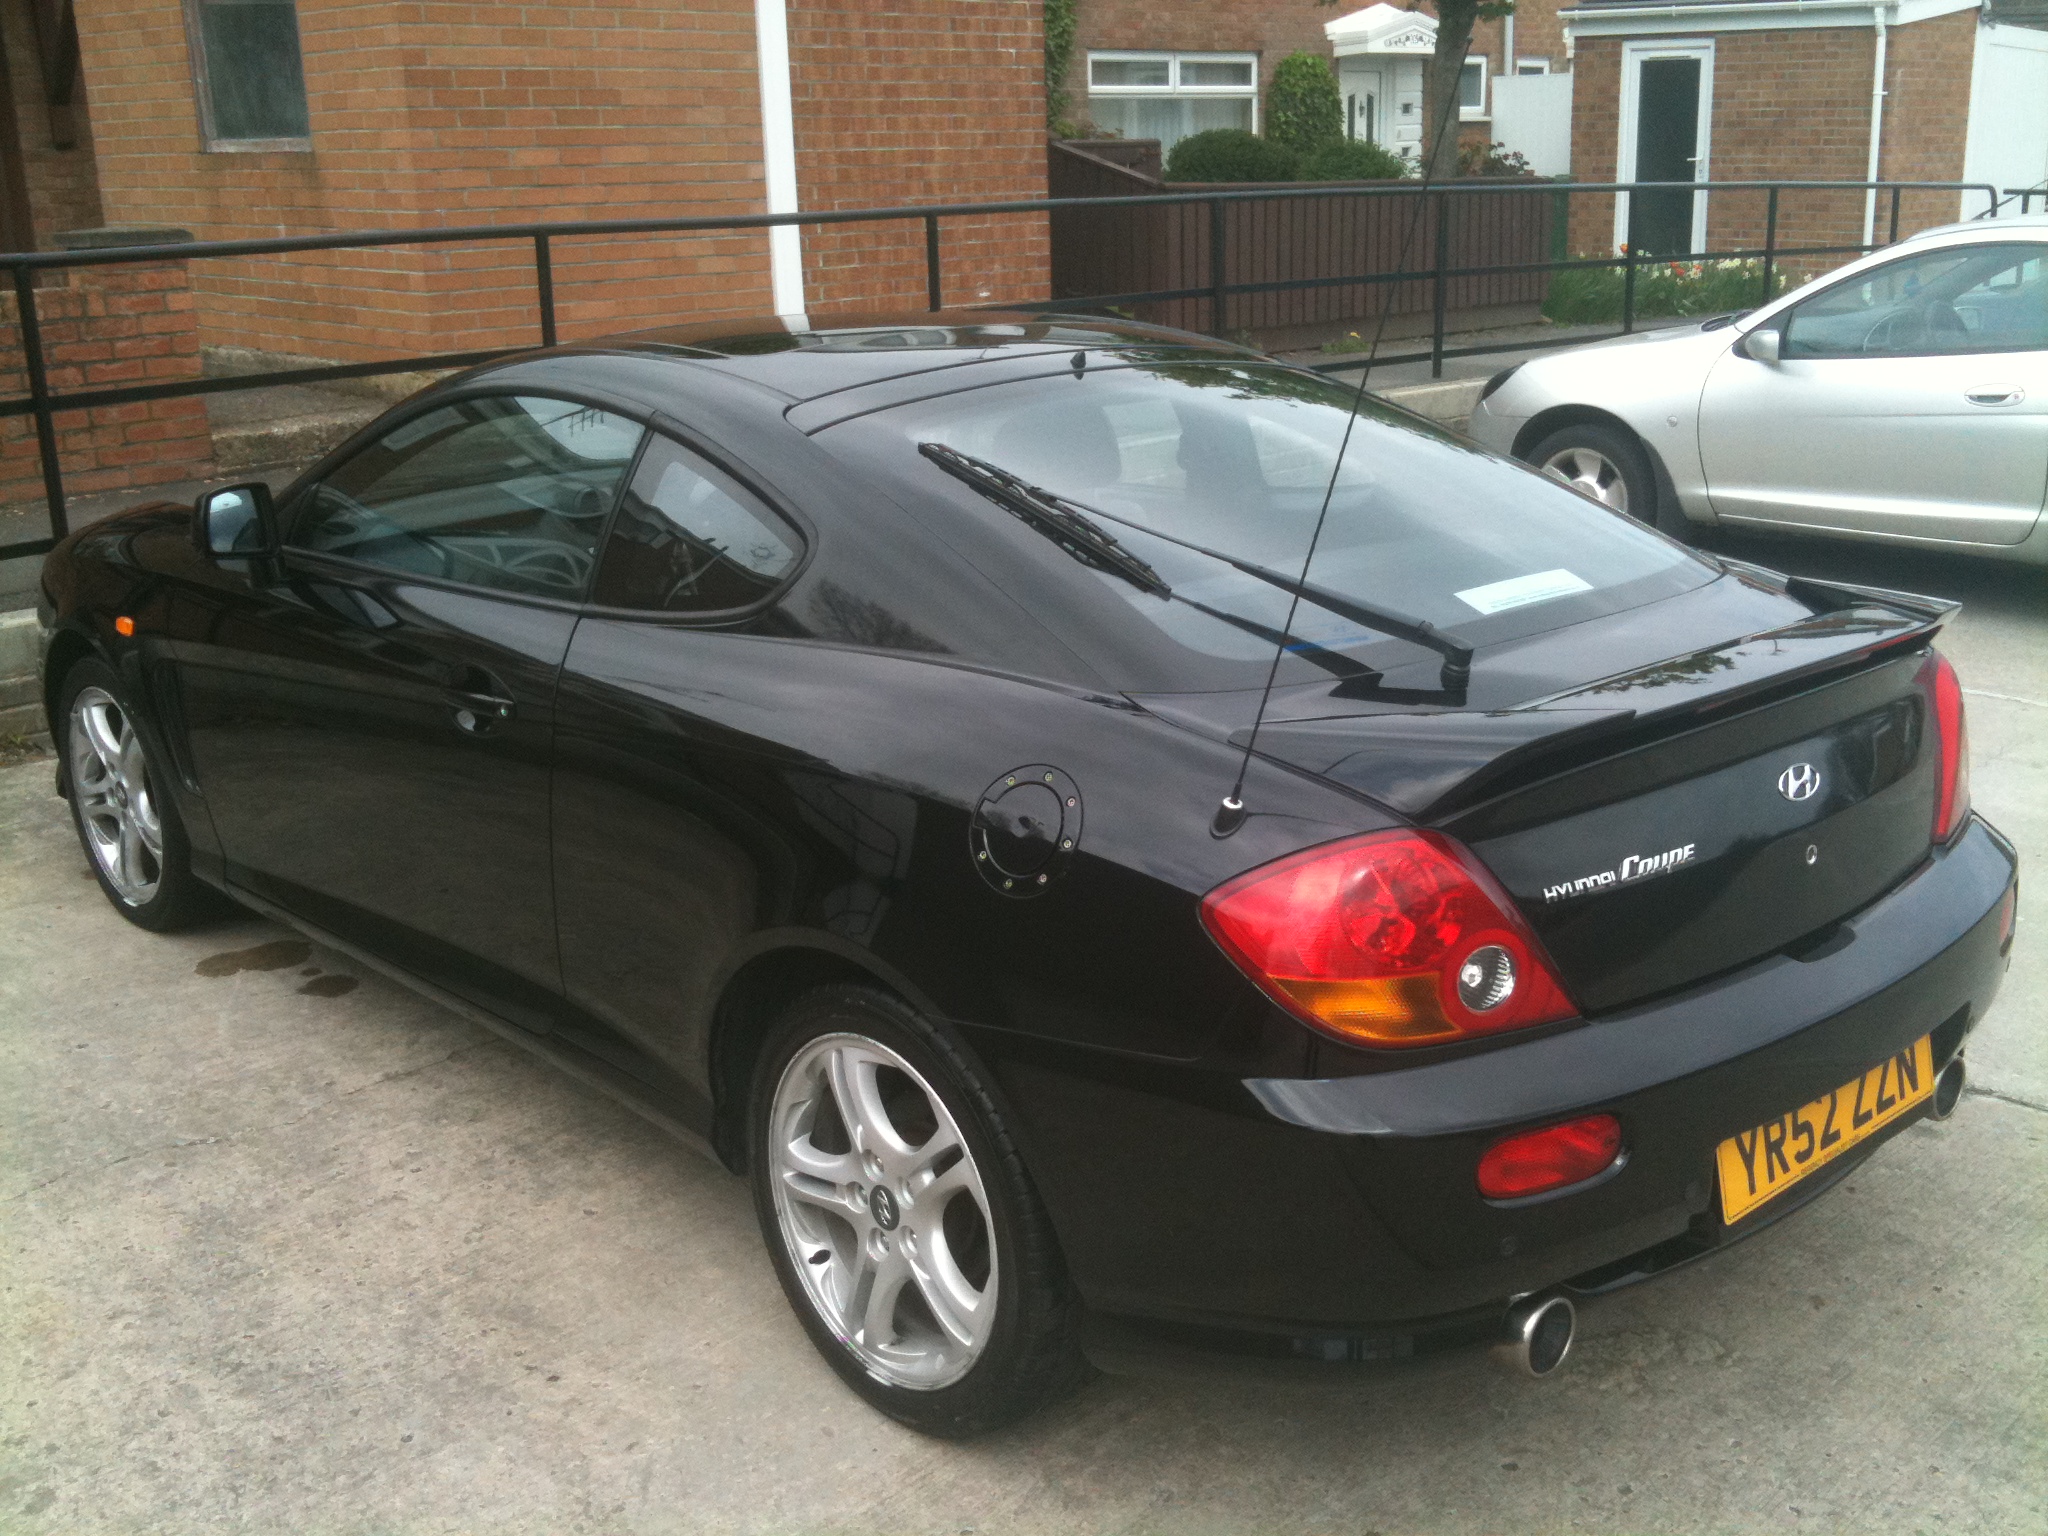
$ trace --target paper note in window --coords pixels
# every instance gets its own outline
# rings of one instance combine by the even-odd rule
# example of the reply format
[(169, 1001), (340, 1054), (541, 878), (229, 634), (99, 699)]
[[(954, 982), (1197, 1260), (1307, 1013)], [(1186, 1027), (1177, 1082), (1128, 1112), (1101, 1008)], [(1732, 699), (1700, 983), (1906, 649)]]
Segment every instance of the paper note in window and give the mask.
[(1482, 614), (1489, 615), (1590, 590), (1590, 583), (1568, 570), (1560, 568), (1505, 580), (1459, 591), (1455, 594), (1461, 601)]

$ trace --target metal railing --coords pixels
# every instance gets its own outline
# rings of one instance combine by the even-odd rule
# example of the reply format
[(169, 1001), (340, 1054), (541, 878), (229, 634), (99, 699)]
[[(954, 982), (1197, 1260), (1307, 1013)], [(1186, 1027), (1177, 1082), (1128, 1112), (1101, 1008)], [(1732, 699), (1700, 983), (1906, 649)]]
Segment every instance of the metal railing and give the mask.
[[(1430, 348), (1377, 358), (1374, 366), (1427, 361), (1438, 378), (1447, 359), (1576, 345), (1636, 329), (1638, 273), (1659, 261), (1761, 260), (1760, 299), (1783, 262), (1863, 254), (1899, 239), (1902, 199), (1908, 192), (1982, 194), (1989, 215), (2002, 204), (1998, 189), (1986, 183), (1793, 181), (1775, 182), (1572, 183), (1474, 180), (1432, 186), (1393, 183), (1008, 201), (764, 215), (546, 222), (316, 235), (0, 255), (17, 299), (27, 393), (0, 399), (0, 419), (29, 415), (34, 420), (50, 534), (0, 546), (0, 561), (46, 554), (70, 530), (55, 419), (58, 414), (134, 403), (466, 367), (557, 343), (556, 241), (661, 234), (723, 234), (788, 225), (922, 224), (926, 310), (943, 311), (944, 221), (1004, 215), (1046, 215), (1069, 209), (1196, 205), (1208, 208), (1212, 235), (1208, 281), (1197, 287), (1016, 302), (982, 301), (971, 307), (1079, 314), (1148, 302), (1206, 298), (1219, 333), (1232, 296), (1323, 287), (1369, 288), (1410, 281), (1432, 284)], [(535, 337), (526, 344), (231, 376), (53, 391), (37, 308), (36, 273), (56, 270), (374, 248), (521, 242), (530, 249)], [(1473, 265), (1450, 265), (1442, 232), (1453, 199), (1505, 196), (1570, 198), (1580, 195), (1624, 196), (1656, 192), (1763, 194), (1766, 201), (1763, 245), (1661, 257), (1626, 250), (1616, 256)], [(1261, 282), (1232, 281), (1224, 241), (1212, 238), (1231, 202), (1421, 196), (1431, 200), (1436, 224), (1433, 261), (1415, 269)], [(1618, 331), (1464, 347), (1446, 346), (1446, 287), (1456, 278), (1617, 268), (1625, 274)], [(1886, 239), (1869, 243), (1791, 246), (1779, 244), (1781, 200), (1785, 193), (1869, 193), (1890, 194)], [(1362, 359), (1312, 365), (1325, 373), (1356, 370)]]

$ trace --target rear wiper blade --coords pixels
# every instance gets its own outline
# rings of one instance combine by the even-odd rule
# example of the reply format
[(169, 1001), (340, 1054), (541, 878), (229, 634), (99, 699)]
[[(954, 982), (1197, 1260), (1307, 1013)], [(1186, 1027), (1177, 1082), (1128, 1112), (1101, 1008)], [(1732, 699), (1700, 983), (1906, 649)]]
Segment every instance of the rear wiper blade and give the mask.
[(936, 442), (920, 443), (919, 453), (1049, 537), (1083, 563), (1122, 576), (1145, 591), (1163, 597), (1172, 597), (1172, 589), (1151, 565), (1124, 548), (1114, 537), (1092, 523), (1085, 513), (1061, 503), (1065, 500), (990, 463)]
[(1046, 535), (1085, 564), (1121, 575), (1149, 593), (1183, 604), (1271, 644), (1286, 647), (1345, 683), (1377, 683), (1380, 673), (1314, 642), (1174, 592), (1153, 567), (1123, 547), (1113, 536), (1095, 526), (1078, 504), (1063, 505), (1067, 499), (979, 459), (937, 443), (923, 443), (919, 452)]
[[(1050, 513), (1057, 513), (1090, 527), (1099, 538), (1110, 538), (1099, 529), (1092, 529), (1091, 519), (1105, 519), (1229, 565), (1243, 573), (1374, 630), (1417, 644), (1443, 655), (1442, 684), (1445, 689), (1463, 689), (1469, 682), (1474, 647), (1419, 619), (1330, 590), (1212, 548), (1207, 547), (1028, 483), (992, 464), (938, 444), (925, 443), (920, 451), (971, 484), (982, 485), (985, 479), (998, 479), (1011, 495), (1024, 498)], [(1151, 572), (1151, 568), (1111, 541), (1119, 553)]]

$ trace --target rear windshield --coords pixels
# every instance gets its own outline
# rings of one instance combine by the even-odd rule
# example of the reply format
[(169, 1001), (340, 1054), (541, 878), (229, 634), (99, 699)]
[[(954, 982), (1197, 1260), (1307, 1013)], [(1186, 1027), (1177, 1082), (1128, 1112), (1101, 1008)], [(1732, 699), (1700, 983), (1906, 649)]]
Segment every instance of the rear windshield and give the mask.
[[(1173, 588), (1169, 597), (1076, 563), (1077, 579), (1100, 583), (1187, 663), (1138, 686), (1213, 688), (1256, 684), (1273, 647), (1242, 621), (1276, 631), (1287, 624), (1289, 594), (1232, 566), (1150, 534), (1160, 532), (1297, 578), (1356, 402), (1356, 390), (1301, 371), (1247, 361), (1105, 365), (969, 390), (883, 411), (867, 420), (900, 442), (892, 457), (936, 442), (1110, 515), (1099, 524)], [(1478, 647), (1535, 634), (1687, 590), (1713, 578), (1713, 569), (1644, 527), (1367, 397), (1346, 449), (1308, 579), (1352, 598), (1424, 620)], [(1304, 600), (1287, 631), (1296, 648), (1355, 653), (1375, 668), (1436, 659)]]

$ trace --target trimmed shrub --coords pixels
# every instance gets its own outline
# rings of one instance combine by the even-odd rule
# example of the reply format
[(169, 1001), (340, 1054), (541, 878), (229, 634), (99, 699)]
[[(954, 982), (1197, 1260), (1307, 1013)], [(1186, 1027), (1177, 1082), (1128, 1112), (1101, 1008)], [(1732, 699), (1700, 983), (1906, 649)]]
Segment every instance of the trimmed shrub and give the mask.
[(1266, 102), (1266, 134), (1270, 141), (1302, 155), (1343, 135), (1343, 110), (1337, 79), (1325, 57), (1300, 50), (1282, 59), (1276, 68)]
[(1298, 166), (1297, 179), (1308, 182), (1368, 179), (1396, 179), (1408, 175), (1408, 165), (1395, 153), (1370, 141), (1341, 139), (1326, 142), (1307, 154)]
[(1241, 129), (1218, 128), (1194, 134), (1177, 141), (1166, 160), (1164, 179), (1170, 182), (1277, 182), (1294, 180), (1298, 157), (1295, 152)]
[(1527, 158), (1519, 152), (1511, 150), (1502, 142), (1464, 142), (1459, 146), (1457, 172), (1460, 177), (1493, 177), (1526, 176), (1533, 174)]

